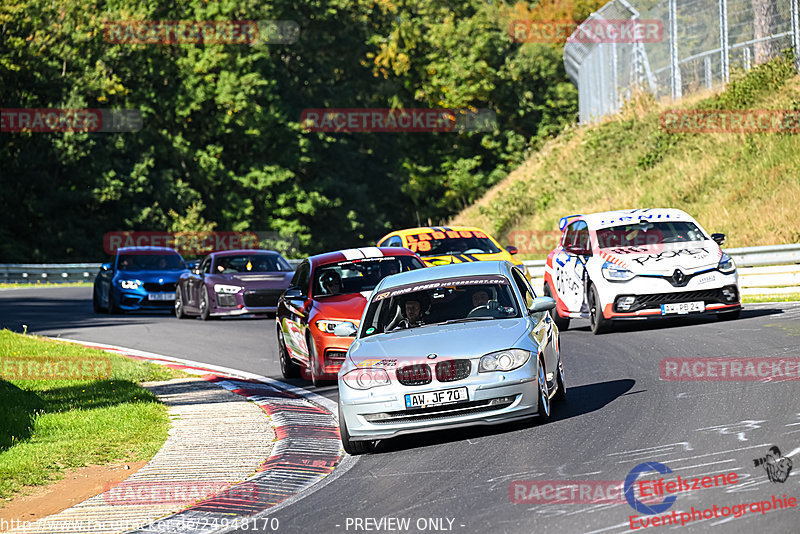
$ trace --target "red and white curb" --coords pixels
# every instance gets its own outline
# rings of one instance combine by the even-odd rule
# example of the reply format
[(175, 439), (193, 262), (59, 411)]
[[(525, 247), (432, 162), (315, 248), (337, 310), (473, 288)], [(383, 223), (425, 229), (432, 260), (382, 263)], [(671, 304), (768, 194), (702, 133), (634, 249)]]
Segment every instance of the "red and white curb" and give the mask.
[(259, 405), (271, 418), (275, 427), (276, 441), (269, 456), (255, 475), (177, 513), (165, 517), (130, 532), (145, 534), (158, 533), (198, 533), (225, 532), (258, 524), (271, 514), (307, 496), (330, 483), (354, 466), (358, 459), (343, 452), (339, 432), (337, 406), (335, 402), (317, 394), (281, 381), (239, 370), (112, 345), (60, 338), (52, 338), (182, 370), (187, 373), (201, 375), (204, 379)]

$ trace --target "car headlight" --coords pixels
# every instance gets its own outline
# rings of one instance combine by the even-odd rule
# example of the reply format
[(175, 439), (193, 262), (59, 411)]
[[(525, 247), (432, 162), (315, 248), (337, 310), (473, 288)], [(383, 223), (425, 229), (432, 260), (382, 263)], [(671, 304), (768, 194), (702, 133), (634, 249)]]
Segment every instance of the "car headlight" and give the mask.
[(606, 261), (602, 266), (601, 271), (604, 277), (605, 278), (610, 281), (626, 281), (631, 279), (636, 276), (634, 273), (627, 269), (622, 268), (610, 262)]
[(717, 269), (724, 274), (731, 274), (736, 271), (736, 267), (734, 262), (732, 258), (727, 255), (728, 254), (723, 253), (721, 258), (718, 264)]
[(357, 390), (366, 390), (371, 388), (389, 385), (390, 381), (388, 374), (384, 368), (358, 368), (345, 373), (341, 378), (347, 386)]
[(506, 349), (508, 350), (499, 351), (487, 354), (481, 357), (479, 364), (478, 372), (505, 371), (509, 371), (520, 367), (528, 361), (531, 353), (528, 351), (520, 349)]
[(358, 328), (358, 321), (354, 320), (320, 320), (315, 323), (319, 330), (325, 333), (333, 333), (335, 328), (339, 325), (346, 322), (350, 322)]
[(139, 280), (121, 280), (120, 282), (120, 286), (124, 289), (138, 289), (142, 284), (143, 283)]
[(234, 294), (239, 292), (243, 287), (233, 285), (215, 284), (214, 287), (214, 291), (217, 293), (230, 294)]

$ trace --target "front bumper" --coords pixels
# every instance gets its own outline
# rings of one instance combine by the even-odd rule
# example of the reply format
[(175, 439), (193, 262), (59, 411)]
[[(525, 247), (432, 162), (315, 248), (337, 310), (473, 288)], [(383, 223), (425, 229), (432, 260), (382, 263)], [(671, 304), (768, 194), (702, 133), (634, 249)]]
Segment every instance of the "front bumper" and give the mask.
[[(533, 358), (519, 369), (508, 372), (476, 373), (478, 360), (473, 361), (473, 370), (470, 376), (462, 380), (439, 382), (434, 378), (431, 383), (419, 386), (402, 386), (394, 377), (394, 371), (388, 371), (393, 380), (390, 385), (363, 391), (354, 389), (339, 380), (339, 404), (341, 413), (345, 420), (350, 438), (355, 441), (385, 439), (407, 434), (476, 425), (498, 424), (530, 417), (538, 411), (538, 387), (536, 375), (537, 360)], [(453, 388), (467, 387), (469, 401), (436, 407), (421, 409), (405, 409), (405, 395)]]
[(215, 317), (226, 316), (237, 316), (253, 314), (272, 314), (277, 312), (277, 305), (282, 289), (245, 289), (235, 293), (215, 293), (212, 297), (214, 301), (213, 306), (210, 311), (210, 315)]
[[(155, 310), (172, 309), (174, 306), (174, 292), (149, 292), (141, 288), (137, 289), (117, 289), (117, 305), (120, 309), (125, 311), (146, 310)], [(161, 295), (171, 296), (173, 298), (165, 299)], [(151, 295), (157, 296), (158, 300), (155, 300)]]

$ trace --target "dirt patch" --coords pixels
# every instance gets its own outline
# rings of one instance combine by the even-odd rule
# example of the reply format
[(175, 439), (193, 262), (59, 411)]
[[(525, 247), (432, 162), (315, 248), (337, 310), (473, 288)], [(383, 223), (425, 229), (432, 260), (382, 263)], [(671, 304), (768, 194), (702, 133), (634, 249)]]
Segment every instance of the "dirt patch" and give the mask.
[[(92, 466), (64, 471), (64, 479), (43, 487), (26, 488), (29, 493), (14, 498), (9, 501), (0, 501), (0, 519), (6, 520), (33, 521), (57, 513), (98, 494), (123, 481), (147, 464), (146, 460), (136, 462), (123, 462), (100, 466)], [(0, 532), (7, 531), (0, 526)]]

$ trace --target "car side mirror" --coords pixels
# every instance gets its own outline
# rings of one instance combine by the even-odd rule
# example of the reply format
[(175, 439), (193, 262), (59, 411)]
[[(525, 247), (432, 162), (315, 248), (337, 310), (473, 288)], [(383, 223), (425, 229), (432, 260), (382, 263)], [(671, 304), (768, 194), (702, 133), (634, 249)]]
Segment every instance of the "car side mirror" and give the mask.
[(294, 287), (289, 287), (283, 294), (284, 298), (289, 299), (295, 299), (303, 297), (301, 289), (300, 288)]
[(518, 252), (518, 248), (512, 245), (508, 245), (506, 248), (507, 251), (512, 255), (516, 255)]
[(550, 310), (556, 307), (556, 302), (552, 297), (542, 296), (534, 299), (529, 309), (529, 313), (536, 313)]
[(352, 322), (344, 322), (337, 325), (334, 329), (334, 335), (338, 337), (354, 337), (357, 331), (357, 329)]
[(111, 264), (109, 263), (105, 263), (101, 265), (101, 271), (107, 271), (111, 270)]
[(716, 242), (719, 246), (721, 246), (725, 243), (726, 239), (726, 235), (723, 233), (712, 233), (711, 235), (711, 239)]
[(566, 252), (570, 254), (582, 256), (591, 256), (592, 254), (591, 250), (572, 245), (567, 245), (565, 248)]

